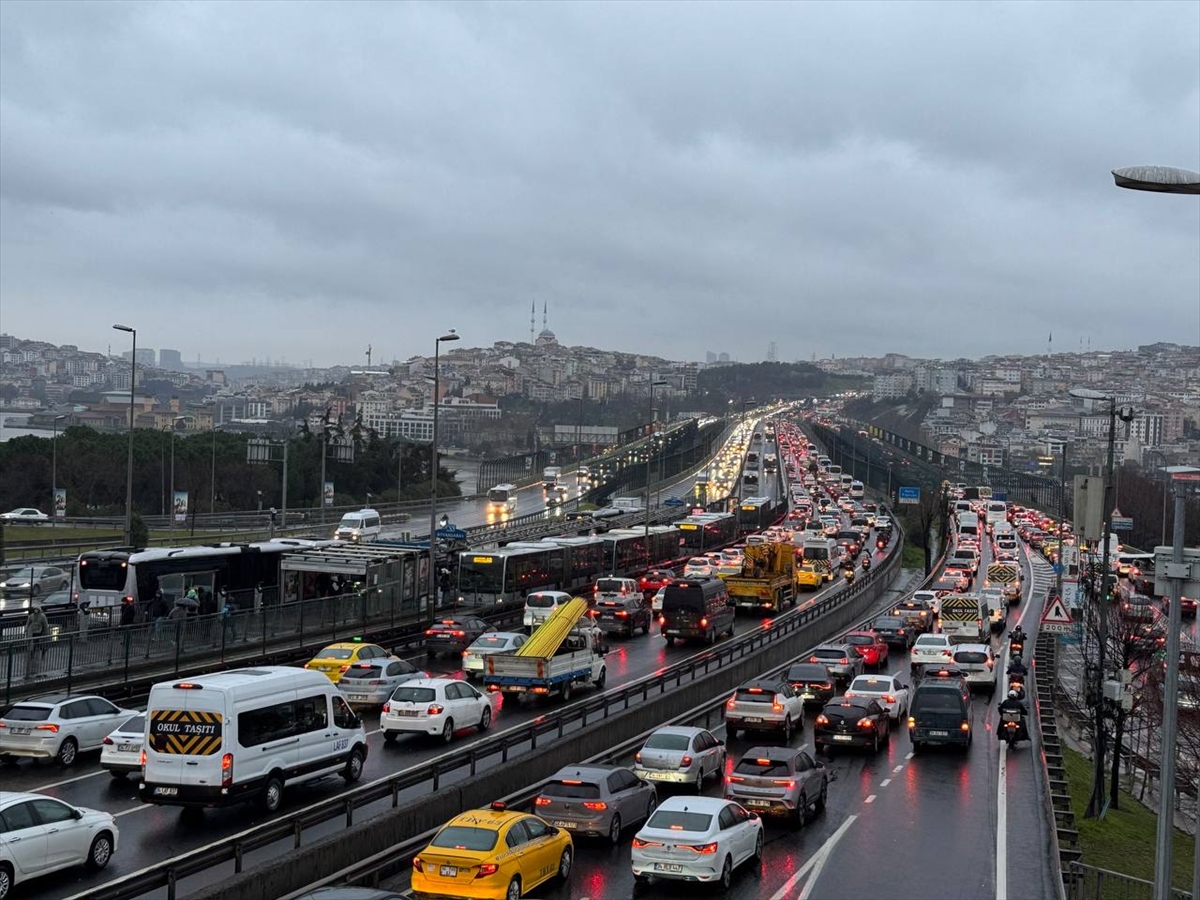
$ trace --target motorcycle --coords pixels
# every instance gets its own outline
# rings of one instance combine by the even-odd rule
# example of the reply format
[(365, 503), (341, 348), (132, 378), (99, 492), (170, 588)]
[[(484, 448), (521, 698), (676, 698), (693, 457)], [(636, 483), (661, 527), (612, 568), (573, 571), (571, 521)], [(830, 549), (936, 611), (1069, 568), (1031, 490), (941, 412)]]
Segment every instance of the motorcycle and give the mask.
[(847, 567), (844, 571), (843, 575), (845, 580), (847, 584), (853, 584), (855, 577), (855, 570), (851, 567)]
[(1025, 700), (1025, 685), (1024, 676), (1011, 674), (1009, 676), (1009, 691), (1014, 691), (1018, 694), (1016, 699), (1021, 700)]
[(861, 563), (861, 567), (864, 572), (868, 572), (871, 567), (871, 562), (869, 557), (864, 557)]
[(886, 546), (886, 540), (881, 538), (876, 541), (876, 546), (878, 550), (884, 550)]
[(1022, 716), (1014, 711), (1001, 711), (1001, 739), (1007, 742), (1010, 749), (1020, 740), (1028, 740), (1027, 730)]
[(1012, 657), (1019, 657), (1023, 655), (1024, 644), (1023, 639), (1010, 638), (1009, 650)]

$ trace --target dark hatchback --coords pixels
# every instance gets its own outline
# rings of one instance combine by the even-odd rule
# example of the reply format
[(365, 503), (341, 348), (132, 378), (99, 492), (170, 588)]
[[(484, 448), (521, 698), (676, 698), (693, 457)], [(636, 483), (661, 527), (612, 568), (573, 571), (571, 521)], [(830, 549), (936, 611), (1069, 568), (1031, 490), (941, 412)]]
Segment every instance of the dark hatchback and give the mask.
[(814, 740), (816, 745), (831, 748), (835, 746), (858, 747), (869, 747), (874, 752), (890, 740), (890, 721), (887, 711), (874, 700), (863, 697), (847, 698), (841, 697), (826, 705), (820, 714), (816, 717), (814, 725)]
[(804, 702), (805, 707), (822, 707), (833, 698), (835, 691), (835, 680), (824, 665), (815, 663), (797, 663), (790, 666), (786, 673), (785, 678)]
[(613, 633), (631, 637), (635, 634), (636, 629), (641, 628), (644, 634), (648, 634), (651, 626), (652, 612), (640, 594), (616, 598), (598, 600), (590, 613), (596, 625), (606, 634)]
[(925, 678), (915, 689), (909, 713), (909, 731), (914, 754), (931, 744), (956, 744), (966, 749), (973, 740), (973, 711), (969, 690), (961, 678), (935, 678)]
[(892, 646), (899, 646), (906, 652), (914, 643), (918, 632), (916, 628), (908, 626), (900, 616), (879, 616), (872, 621), (870, 627), (887, 643)]
[(472, 616), (441, 619), (424, 632), (424, 648), (428, 656), (434, 656), (438, 653), (461, 653), (483, 634), (497, 630), (485, 620)]

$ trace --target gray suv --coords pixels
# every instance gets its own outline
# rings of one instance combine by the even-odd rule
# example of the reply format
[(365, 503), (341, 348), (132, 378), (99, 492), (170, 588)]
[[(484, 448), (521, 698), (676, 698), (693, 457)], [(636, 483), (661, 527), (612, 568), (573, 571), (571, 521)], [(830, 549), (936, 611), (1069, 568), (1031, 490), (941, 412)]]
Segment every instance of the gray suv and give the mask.
[(766, 815), (787, 819), (794, 825), (803, 825), (811, 811), (820, 812), (825, 808), (828, 782), (827, 770), (806, 751), (788, 747), (755, 747), (748, 750), (735, 766), (726, 783), (725, 798), (737, 801), (747, 809)]
[(859, 675), (863, 674), (864, 666), (864, 660), (850, 644), (842, 642), (822, 644), (816, 648), (808, 655), (807, 662), (824, 665), (831, 675), (844, 683), (848, 683)]
[(657, 805), (656, 789), (653, 785), (636, 777), (628, 768), (613, 766), (574, 766), (559, 770), (546, 784), (534, 803), (534, 812), (554, 826), (565, 829), (572, 834), (607, 838), (614, 846), (620, 842), (621, 832), (626, 826), (647, 819)]

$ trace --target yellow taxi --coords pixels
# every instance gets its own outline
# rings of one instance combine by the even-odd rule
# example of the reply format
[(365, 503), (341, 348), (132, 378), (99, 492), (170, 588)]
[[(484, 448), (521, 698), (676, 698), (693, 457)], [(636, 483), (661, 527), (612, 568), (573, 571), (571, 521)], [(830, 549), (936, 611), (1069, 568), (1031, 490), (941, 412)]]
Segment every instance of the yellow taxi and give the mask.
[(342, 677), (355, 663), (391, 657), (390, 653), (382, 647), (374, 644), (357, 641), (346, 641), (332, 644), (324, 648), (311, 660), (303, 668), (323, 672), (335, 685)]
[(433, 900), (437, 898), (466, 898), (470, 900), (518, 900), (552, 878), (568, 879), (573, 861), (573, 843), (569, 833), (533, 815), (507, 810), (503, 803), (495, 802), (489, 808), (464, 812), (445, 824), (421, 853), (413, 859), (412, 892), (416, 900)]
[(823, 573), (817, 570), (811, 562), (797, 564), (795, 575), (795, 579), (797, 587), (807, 590), (817, 590), (821, 585), (824, 578)]

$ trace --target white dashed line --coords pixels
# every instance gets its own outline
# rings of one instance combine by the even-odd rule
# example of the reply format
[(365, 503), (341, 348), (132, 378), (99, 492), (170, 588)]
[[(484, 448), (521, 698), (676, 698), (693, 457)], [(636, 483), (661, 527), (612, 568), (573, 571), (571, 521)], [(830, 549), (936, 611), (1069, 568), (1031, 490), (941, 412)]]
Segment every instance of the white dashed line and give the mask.
[(873, 794), (868, 796), (864, 801), (865, 804), (873, 803), (877, 796)]
[(908, 760), (912, 759), (914, 754), (910, 752), (906, 754), (905, 759)]
[(893, 772), (894, 774), (898, 773), (902, 771), (904, 767), (903, 765), (899, 765), (895, 767), (894, 766)]
[(144, 803), (144, 804), (112, 814), (115, 817), (123, 816), (135, 812), (144, 810), (152, 807), (155, 804)]
[(884, 787), (888, 786), (891, 782), (892, 778), (886, 778), (880, 782), (880, 787)]

